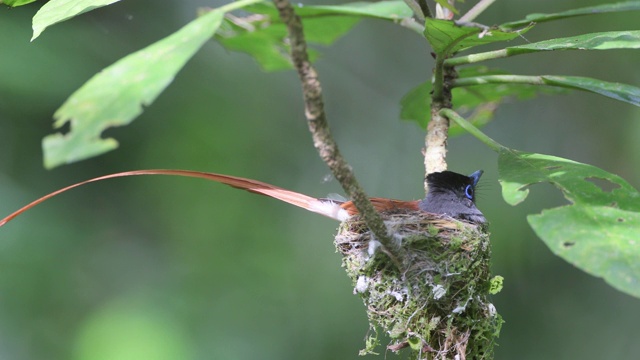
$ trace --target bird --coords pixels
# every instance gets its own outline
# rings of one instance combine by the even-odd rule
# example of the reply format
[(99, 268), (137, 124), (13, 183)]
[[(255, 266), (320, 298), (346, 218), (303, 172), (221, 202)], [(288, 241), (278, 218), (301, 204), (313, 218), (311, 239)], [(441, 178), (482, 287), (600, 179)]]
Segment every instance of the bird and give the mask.
[[(34, 201), (1, 220), (0, 226), (4, 225), (18, 215), (52, 197), (84, 184), (118, 177), (144, 175), (172, 175), (202, 178), (251, 192), (277, 199), (282, 201), (342, 222), (349, 219), (359, 213), (352, 201), (340, 201), (324, 198), (316, 198), (256, 180), (216, 173), (185, 170), (156, 169), (129, 171), (105, 175), (68, 186), (44, 196)], [(477, 208), (475, 204), (475, 189), (483, 172), (479, 170), (468, 176), (450, 171), (435, 172), (427, 175), (428, 192), (425, 198), (420, 200), (407, 201), (375, 197), (369, 199), (379, 213), (409, 211), (418, 211), (446, 216), (465, 221), (478, 224), (485, 224), (486, 220), (483, 214)]]

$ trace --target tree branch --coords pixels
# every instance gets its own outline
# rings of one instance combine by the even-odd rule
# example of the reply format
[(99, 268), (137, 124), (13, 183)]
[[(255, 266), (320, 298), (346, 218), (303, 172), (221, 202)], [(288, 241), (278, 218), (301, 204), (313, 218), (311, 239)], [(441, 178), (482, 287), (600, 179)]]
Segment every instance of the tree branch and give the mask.
[(351, 199), (374, 236), (383, 246), (383, 250), (391, 259), (397, 267), (401, 269), (396, 245), (392, 241), (382, 219), (357, 181), (352, 170), (340, 153), (337, 144), (332, 136), (326, 119), (321, 88), (317, 73), (311, 64), (308, 57), (306, 41), (304, 37), (302, 22), (296, 14), (288, 0), (274, 0), (274, 4), (278, 10), (281, 20), (287, 25), (291, 50), (291, 56), (293, 64), (297, 71), (301, 82), (305, 106), (305, 114), (314, 144), (322, 160), (328, 165), (334, 176)]
[[(439, 111), (444, 108), (451, 108), (451, 88), (450, 83), (455, 75), (453, 68), (444, 67), (444, 55), (438, 54), (436, 57), (436, 63), (434, 68), (433, 91), (431, 98), (431, 112), (425, 140), (425, 151), (424, 155), (425, 175), (432, 173), (447, 170), (446, 156), (449, 125), (449, 119), (440, 115)], [(428, 185), (425, 178), (424, 186), (426, 194), (428, 191)]]

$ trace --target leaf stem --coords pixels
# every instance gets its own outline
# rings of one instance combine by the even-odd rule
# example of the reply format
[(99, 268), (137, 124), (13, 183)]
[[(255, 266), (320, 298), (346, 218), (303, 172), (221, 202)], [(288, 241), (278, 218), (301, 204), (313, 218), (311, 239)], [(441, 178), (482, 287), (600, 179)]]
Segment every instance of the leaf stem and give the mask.
[(535, 85), (548, 85), (541, 76), (506, 75), (488, 75), (486, 76), (482, 76), (463, 78), (458, 79), (454, 80), (452, 86), (455, 87), (471, 86), (476, 85), (481, 85), (493, 83), (513, 83)]
[(469, 64), (495, 59), (502, 58), (509, 56), (509, 55), (506, 49), (498, 50), (480, 53), (472, 54), (464, 56), (456, 57), (445, 60), (445, 66), (450, 67)]
[(452, 120), (460, 126), (482, 142), (486, 144), (488, 147), (497, 152), (501, 150), (505, 149), (505, 147), (489, 137), (469, 122), (454, 111), (450, 109), (442, 109), (439, 113), (443, 116), (448, 118), (448, 119)]

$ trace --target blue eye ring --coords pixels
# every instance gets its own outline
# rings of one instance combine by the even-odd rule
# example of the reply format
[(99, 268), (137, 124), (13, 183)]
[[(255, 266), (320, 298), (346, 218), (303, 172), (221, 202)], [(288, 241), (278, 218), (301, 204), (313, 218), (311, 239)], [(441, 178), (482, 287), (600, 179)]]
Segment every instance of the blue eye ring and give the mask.
[(465, 189), (465, 195), (469, 200), (473, 200), (474, 190), (472, 185), (467, 185)]

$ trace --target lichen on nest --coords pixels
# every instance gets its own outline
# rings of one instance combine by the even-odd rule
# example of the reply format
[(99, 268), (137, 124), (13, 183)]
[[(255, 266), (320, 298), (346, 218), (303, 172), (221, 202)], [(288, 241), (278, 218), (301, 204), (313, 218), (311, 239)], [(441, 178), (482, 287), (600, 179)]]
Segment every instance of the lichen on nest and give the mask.
[(493, 359), (493, 347), (503, 321), (487, 298), (490, 292), (494, 294), (499, 281), (492, 281), (489, 271), (490, 259), (489, 235), (484, 227), (460, 221), (444, 216), (420, 212), (397, 212), (383, 214), (383, 218), (393, 240), (400, 258), (394, 264), (360, 218), (354, 217), (342, 223), (335, 238), (335, 244), (338, 251), (343, 254), (343, 264), (354, 285), (354, 293), (360, 295), (366, 307), (371, 330), (361, 355), (374, 352), (375, 347), (379, 345), (378, 330), (385, 332), (391, 340), (386, 349), (396, 352), (404, 348), (411, 348), (411, 359)]

